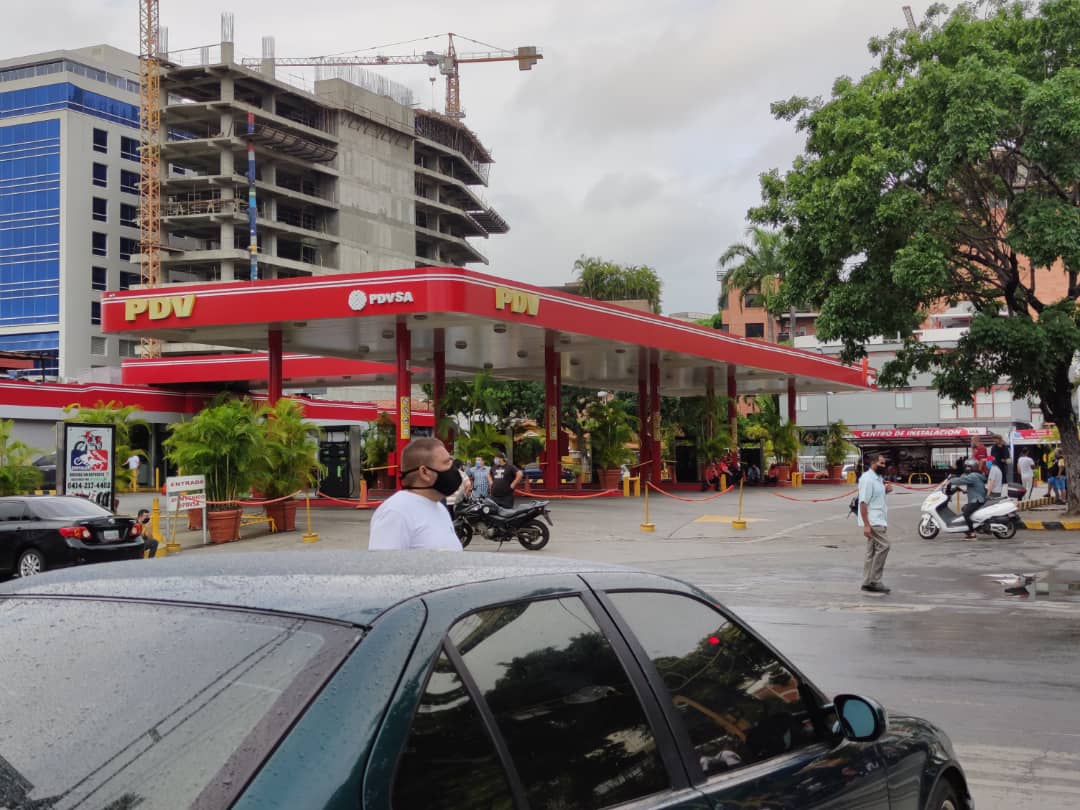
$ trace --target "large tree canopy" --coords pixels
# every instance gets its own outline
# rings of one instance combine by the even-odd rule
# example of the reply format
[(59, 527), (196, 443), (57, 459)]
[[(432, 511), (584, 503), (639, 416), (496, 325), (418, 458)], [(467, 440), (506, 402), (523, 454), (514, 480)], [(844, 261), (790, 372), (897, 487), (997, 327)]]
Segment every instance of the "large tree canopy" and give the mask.
[(582, 295), (599, 300), (615, 302), (636, 299), (647, 300), (653, 312), (659, 314), (661, 310), (661, 300), (662, 282), (654, 269), (646, 265), (622, 265), (595, 257), (582, 256), (574, 262), (574, 271), (580, 278)]
[[(751, 220), (785, 231), (789, 295), (819, 307), (818, 335), (843, 341), (845, 359), (860, 357), (871, 336), (900, 334), (905, 345), (879, 376), (884, 385), (902, 385), (916, 372), (932, 372), (938, 391), (958, 402), (971, 402), (976, 391), (1009, 377), (1014, 396), (1033, 398), (1059, 427), (1070, 478), (1080, 481), (1080, 450), (1069, 369), (1080, 340), (1076, 299), (1080, 289), (1080, 0), (1047, 0), (1039, 3), (968, 2), (950, 11), (934, 5), (917, 31), (896, 30), (869, 45), (879, 64), (858, 82), (841, 76), (828, 101), (795, 98), (772, 105), (775, 116), (792, 121), (807, 136), (805, 150), (785, 175), (775, 171), (762, 176), (763, 205), (751, 211)], [(977, 312), (955, 352), (917, 342), (915, 333), (933, 306), (970, 300)], [(1069, 511), (1080, 511), (1080, 487), (1069, 487)]]

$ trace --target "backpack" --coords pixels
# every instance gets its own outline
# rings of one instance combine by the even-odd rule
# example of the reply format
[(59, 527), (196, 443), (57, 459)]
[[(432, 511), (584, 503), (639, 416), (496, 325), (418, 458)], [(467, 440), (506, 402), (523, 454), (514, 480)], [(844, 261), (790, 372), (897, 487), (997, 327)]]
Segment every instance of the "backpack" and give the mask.
[(849, 513), (847, 517), (857, 516), (859, 511), (859, 494), (854, 495), (849, 503)]

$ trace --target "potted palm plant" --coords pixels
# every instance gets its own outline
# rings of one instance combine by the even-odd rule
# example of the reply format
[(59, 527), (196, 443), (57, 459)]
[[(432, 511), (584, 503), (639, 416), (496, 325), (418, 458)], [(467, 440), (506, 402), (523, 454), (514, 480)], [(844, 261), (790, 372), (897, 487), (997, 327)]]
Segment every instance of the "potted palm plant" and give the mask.
[(267, 516), (273, 519), (277, 531), (294, 531), (297, 503), (291, 496), (314, 485), (317, 481), (320, 465), (318, 460), (319, 444), (319, 427), (305, 419), (302, 405), (294, 400), (281, 397), (274, 406), (267, 405), (259, 409), (258, 415), (262, 429), (263, 450), (256, 464), (252, 480), (253, 486), (269, 501), (264, 508)]
[(255, 408), (247, 399), (237, 399), (222, 395), (188, 421), (177, 423), (170, 427), (170, 435), (164, 442), (167, 455), (181, 475), (204, 475), (206, 481), (207, 517), (210, 539), (217, 544), (238, 539), (241, 513), (239, 499), (248, 495), (256, 466), (263, 452), (263, 438)]
[(0, 420), (0, 496), (27, 494), (40, 486), (43, 476), (42, 472), (31, 463), (38, 452), (21, 441), (13, 438), (14, 420)]
[(366, 475), (368, 479), (368, 485), (378, 489), (386, 489), (390, 487), (390, 473), (386, 468), (390, 451), (394, 444), (395, 422), (385, 413), (379, 415), (376, 421), (365, 432), (363, 438), (363, 447), (365, 468), (374, 472)]
[(598, 469), (601, 488), (606, 489), (618, 489), (622, 465), (632, 460), (633, 454), (627, 445), (637, 439), (636, 430), (637, 419), (629, 413), (621, 400), (612, 398), (592, 401), (586, 408), (584, 426), (589, 436), (593, 466)]
[(797, 425), (789, 422), (775, 425), (770, 436), (770, 440), (777, 467), (777, 481), (791, 481), (791, 474), (794, 463), (798, 457), (801, 436)]
[(824, 438), (823, 447), (830, 479), (840, 479), (844, 462), (848, 454), (855, 449), (847, 440), (848, 428), (842, 420), (838, 420), (829, 424)]

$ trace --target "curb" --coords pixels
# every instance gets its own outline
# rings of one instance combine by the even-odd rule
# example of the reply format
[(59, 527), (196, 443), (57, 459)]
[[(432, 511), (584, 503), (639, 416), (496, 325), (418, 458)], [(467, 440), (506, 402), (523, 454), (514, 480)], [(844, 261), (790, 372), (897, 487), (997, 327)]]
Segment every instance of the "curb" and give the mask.
[(1064, 520), (1050, 521), (1028, 520), (1022, 520), (1019, 524), (1019, 528), (1038, 531), (1053, 530), (1080, 531), (1080, 520)]

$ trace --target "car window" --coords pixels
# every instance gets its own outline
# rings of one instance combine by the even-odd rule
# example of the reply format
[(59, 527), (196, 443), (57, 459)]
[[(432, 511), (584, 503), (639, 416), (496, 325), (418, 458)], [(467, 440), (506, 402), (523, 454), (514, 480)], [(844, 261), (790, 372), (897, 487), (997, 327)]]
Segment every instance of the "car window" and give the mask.
[(22, 501), (0, 501), (0, 521), (17, 521), (23, 519), (25, 509)]
[(30, 501), (31, 511), (43, 519), (64, 518), (95, 518), (112, 516), (113, 513), (86, 499), (75, 497), (67, 498), (43, 498)]
[(399, 764), (392, 795), (392, 806), (401, 810), (416, 808), (435, 810), (458, 808), (482, 808), (486, 810), (511, 810), (513, 803), (506, 776), (478, 710), (445, 652), (439, 658), (429, 679), (415, 716), (406, 749)]
[(561, 598), (502, 606), (473, 614), (459, 621), (449, 632), (491, 713), (508, 750), (531, 809), (540, 810), (603, 808), (666, 790), (670, 784), (642, 705), (617, 655), (581, 598)]
[(677, 717), (681, 718), (705, 775), (758, 762), (818, 741), (813, 722), (800, 694), (799, 681), (764, 644), (713, 608), (687, 596), (658, 592), (611, 592), (608, 596), (653, 663), (671, 697)]
[(226, 807), (362, 634), (360, 630), (316, 621), (250, 612), (133, 602), (0, 597), (0, 693), (15, 688), (21, 698), (6, 697), (0, 723), (0, 807), (127, 808), (174, 810), (185, 806)]

